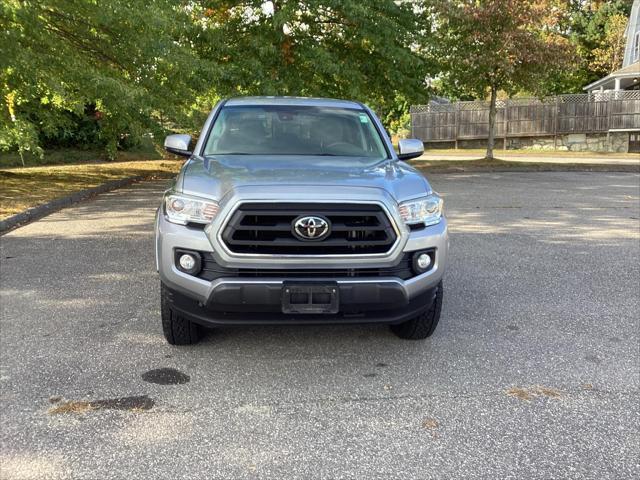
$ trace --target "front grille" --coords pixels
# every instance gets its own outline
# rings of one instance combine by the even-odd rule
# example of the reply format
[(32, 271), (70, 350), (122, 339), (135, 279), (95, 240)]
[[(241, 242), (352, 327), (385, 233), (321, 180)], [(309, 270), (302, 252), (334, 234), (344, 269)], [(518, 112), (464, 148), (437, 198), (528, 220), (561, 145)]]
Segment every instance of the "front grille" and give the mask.
[[(389, 251), (396, 240), (396, 233), (389, 219), (380, 206), (373, 204), (310, 204), (296, 203), (276, 204), (246, 203), (240, 205), (230, 218), (222, 234), (223, 240), (232, 252), (248, 254), (297, 255), (366, 254), (385, 253)], [(331, 223), (331, 233), (321, 241), (304, 241), (296, 237), (292, 230), (292, 223), (298, 218), (305, 215), (326, 217)]]
[(366, 277), (394, 277), (406, 280), (411, 278), (415, 275), (412, 270), (412, 260), (411, 253), (405, 253), (396, 266), (377, 268), (368, 267), (356, 268), (339, 268), (335, 269), (323, 268), (304, 268), (300, 269), (286, 268), (267, 269), (243, 268), (226, 268), (217, 264), (211, 252), (201, 252), (202, 269), (197, 276), (203, 280), (212, 281), (219, 278), (232, 277), (259, 278), (295, 278), (299, 279), (316, 278), (328, 278), (332, 279)]

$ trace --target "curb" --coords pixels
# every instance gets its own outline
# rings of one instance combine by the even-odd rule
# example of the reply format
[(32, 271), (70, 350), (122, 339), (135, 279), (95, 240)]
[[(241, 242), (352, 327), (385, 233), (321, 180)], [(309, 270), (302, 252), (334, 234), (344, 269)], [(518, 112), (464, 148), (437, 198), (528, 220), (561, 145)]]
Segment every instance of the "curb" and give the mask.
[(6, 233), (14, 228), (34, 221), (75, 203), (86, 200), (99, 194), (108, 192), (153, 177), (149, 176), (138, 175), (117, 180), (112, 180), (98, 186), (78, 191), (70, 195), (58, 198), (44, 204), (33, 207), (0, 221), (0, 235)]

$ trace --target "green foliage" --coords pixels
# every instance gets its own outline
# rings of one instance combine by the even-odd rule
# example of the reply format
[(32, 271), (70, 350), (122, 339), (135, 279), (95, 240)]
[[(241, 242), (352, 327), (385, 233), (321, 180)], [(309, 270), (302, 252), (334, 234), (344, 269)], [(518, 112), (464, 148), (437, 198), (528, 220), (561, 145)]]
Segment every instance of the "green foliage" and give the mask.
[(319, 96), (356, 99), (370, 104), (383, 115), (398, 108), (395, 99), (400, 95), (414, 102), (424, 101), (427, 96), (424, 82), (430, 67), (413, 48), (424, 25), (408, 3), (389, 0), (366, 2), (358, 0), (310, 0), (303, 2), (288, 0), (230, 2), (222, 0), (203, 1), (198, 13), (203, 19), (204, 31), (195, 43), (199, 56), (215, 63), (218, 73), (213, 90), (221, 96), (249, 94)]
[(617, 13), (608, 18), (604, 28), (605, 32), (604, 38), (601, 45), (593, 51), (594, 60), (589, 65), (594, 72), (599, 69), (611, 72), (621, 68), (623, 62), (626, 38), (625, 34), (628, 21), (626, 17), (621, 14)]
[[(49, 0), (29, 1), (11, 0), (2, 3), (2, 17), (0, 80), (4, 102), (0, 117), (4, 149), (13, 147), (35, 149), (44, 141), (55, 136), (83, 141), (88, 134), (92, 143), (103, 145), (112, 157), (126, 135), (137, 137), (148, 131), (160, 131), (162, 126), (158, 120), (160, 115), (178, 122), (188, 121), (188, 112), (196, 92), (202, 89), (206, 73), (192, 51), (185, 36), (192, 28), (191, 19), (179, 2), (170, 0), (111, 0), (107, 2), (84, 0)], [(94, 122), (97, 126), (97, 134), (86, 131), (86, 108), (94, 108)]]
[(572, 57), (569, 42), (561, 34), (558, 27), (561, 17), (561, 11), (554, 0), (464, 0), (456, 2), (437, 0), (427, 0), (424, 14), (434, 19), (434, 37), (432, 42), (425, 42), (424, 49), (437, 60), (443, 73), (441, 81), (445, 82), (450, 90), (484, 99), (489, 94), (490, 100), (487, 158), (493, 157), (497, 93), (500, 89), (510, 96), (524, 90), (544, 95), (549, 82), (558, 72), (571, 67)]
[(43, 151), (38, 142), (38, 133), (34, 125), (27, 121), (20, 119), (15, 119), (12, 123), (10, 128), (4, 128), (0, 129), (0, 151), (7, 151), (15, 147), (20, 157), (22, 166), (25, 166), (24, 155), (29, 153), (38, 157), (42, 157)]
[(491, 88), (513, 94), (523, 90), (544, 94), (546, 81), (559, 71), (570, 68), (572, 59), (569, 43), (560, 33), (557, 27), (560, 17), (553, 2), (536, 0), (467, 0), (454, 3), (445, 1), (436, 0), (427, 2), (427, 14), (433, 16), (435, 25), (433, 41), (425, 45), (425, 49), (438, 60), (442, 76), (441, 81), (447, 83), (450, 90), (456, 90), (461, 94), (469, 94), (477, 98), (485, 98)]
[[(616, 55), (620, 55), (613, 44), (620, 32), (620, 24), (628, 19), (633, 0), (567, 0), (568, 10), (562, 21), (561, 27), (575, 47), (578, 55), (578, 61), (573, 69), (566, 69), (553, 78), (549, 89), (554, 93), (581, 93), (584, 86), (607, 75), (620, 66), (622, 59), (613, 59)], [(610, 62), (602, 61), (603, 53), (610, 56)]]
[(409, 109), (412, 102), (408, 101), (405, 97), (397, 94), (392, 103), (392, 108), (387, 110), (386, 114), (381, 116), (381, 120), (391, 135), (400, 138), (408, 138), (411, 129)]
[(176, 126), (194, 132), (215, 100), (223, 96), (254, 94), (329, 96), (357, 99), (371, 104), (384, 116), (402, 116), (395, 99), (401, 97), (416, 102), (426, 101), (424, 80), (429, 72), (425, 60), (411, 48), (423, 27), (409, 5), (388, 0), (376, 2), (317, 0), (301, 3), (288, 0), (265, 1), (113, 0), (101, 2), (95, 0), (8, 0), (2, 3), (0, 44), (4, 53), (0, 65), (0, 86), (4, 100), (0, 115), (1, 138), (0, 148), (39, 151), (40, 146), (51, 147), (82, 144), (89, 148), (105, 148), (113, 158), (117, 150), (135, 144), (140, 137), (150, 131), (160, 137), (164, 128)]
[[(0, 149), (38, 157), (45, 148), (75, 147), (104, 150), (113, 158), (118, 150), (136, 147), (144, 137), (160, 139), (167, 129), (196, 133), (209, 109), (219, 98), (238, 95), (294, 95), (348, 98), (368, 103), (377, 111), (392, 134), (407, 134), (409, 105), (426, 101), (431, 90), (425, 79), (432, 78), (434, 88), (445, 97), (466, 99), (484, 97), (493, 84), (513, 95), (526, 90), (540, 94), (575, 91), (603, 74), (616, 60), (616, 53), (605, 46), (619, 34), (622, 15), (628, 15), (632, 0), (464, 0), (372, 1), (350, 0), (240, 0), (4, 0), (0, 5)], [(575, 66), (567, 57), (562, 38), (569, 39), (581, 57)]]

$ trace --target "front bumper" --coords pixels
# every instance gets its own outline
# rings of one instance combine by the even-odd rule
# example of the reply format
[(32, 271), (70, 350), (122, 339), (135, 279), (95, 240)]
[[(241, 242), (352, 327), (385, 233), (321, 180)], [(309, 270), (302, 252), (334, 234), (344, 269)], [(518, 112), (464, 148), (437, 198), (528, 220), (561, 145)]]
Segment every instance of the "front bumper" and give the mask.
[[(234, 265), (225, 263), (214, 250), (207, 234), (202, 230), (169, 223), (162, 214), (158, 213), (156, 220), (156, 265), (162, 281), (169, 289), (204, 305), (211, 305), (213, 300), (238, 289), (253, 289), (258, 288), (265, 291), (280, 291), (284, 281), (298, 281), (311, 280), (303, 277), (289, 277), (283, 278), (271, 277), (260, 279), (235, 278), (231, 277), (207, 281), (182, 272), (175, 267), (174, 249), (186, 249), (212, 253), (218, 263), (224, 266)], [(347, 290), (359, 285), (375, 285), (379, 292), (399, 291), (406, 304), (436, 286), (442, 279), (447, 258), (448, 250), (447, 222), (444, 217), (439, 224), (410, 232), (402, 250), (393, 258), (380, 259), (378, 264), (367, 263), (367, 268), (382, 267), (399, 262), (403, 252), (410, 252), (432, 248), (436, 250), (436, 261), (429, 271), (406, 280), (394, 277), (324, 278), (313, 277), (312, 281), (336, 281), (341, 289)], [(313, 259), (314, 265), (324, 268), (343, 267), (345, 262), (325, 264), (320, 259)], [(256, 259), (254, 265), (263, 268), (269, 268)], [(348, 260), (356, 267), (361, 265), (355, 260)], [(300, 269), (309, 267), (308, 263), (298, 265)], [(242, 295), (236, 297), (236, 301), (242, 301)], [(371, 296), (371, 289), (364, 290)], [(279, 265), (269, 265), (275, 269)]]
[(336, 314), (284, 314), (281, 310), (281, 295), (282, 289), (275, 285), (255, 283), (247, 284), (225, 284), (222, 288), (216, 289), (206, 305), (176, 290), (166, 289), (165, 292), (173, 310), (193, 322), (210, 327), (233, 325), (306, 324), (330, 324), (377, 323), (392, 324), (401, 323), (418, 315), (430, 307), (435, 299), (437, 287), (426, 289), (411, 299), (406, 298), (403, 290), (399, 285), (370, 283), (366, 284), (340, 285), (340, 312)]

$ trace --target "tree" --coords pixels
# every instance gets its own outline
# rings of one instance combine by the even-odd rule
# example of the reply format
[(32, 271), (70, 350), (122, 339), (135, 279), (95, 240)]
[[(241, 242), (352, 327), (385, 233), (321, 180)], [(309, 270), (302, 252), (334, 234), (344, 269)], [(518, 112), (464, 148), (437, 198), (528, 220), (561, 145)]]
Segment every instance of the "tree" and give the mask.
[[(574, 63), (569, 68), (559, 69), (545, 79), (542, 90), (551, 94), (574, 93), (582, 93), (584, 86), (607, 75), (621, 66), (625, 39), (624, 32), (631, 8), (633, 0), (557, 0), (556, 10), (558, 14), (553, 27), (555, 32), (559, 32), (568, 39), (575, 53)], [(448, 86), (444, 85), (443, 91), (448, 93)], [(454, 89), (453, 94), (461, 94)]]
[(411, 4), (389, 0), (365, 2), (358, 0), (309, 0), (302, 2), (290, 0), (249, 0), (234, 2), (214, 0), (201, 2), (194, 14), (202, 19), (203, 30), (193, 42), (200, 57), (214, 63), (219, 74), (212, 84), (210, 97), (249, 94), (323, 96), (355, 99), (372, 104), (384, 116), (394, 111), (397, 97), (419, 103), (427, 98), (426, 78), (432, 68), (414, 48), (425, 19), (415, 14)]
[(497, 95), (499, 90), (512, 94), (525, 90), (542, 96), (549, 79), (564, 69), (571, 68), (572, 54), (568, 40), (560, 34), (557, 28), (563, 14), (560, 4), (550, 0), (462, 0), (454, 2), (441, 0), (427, 0), (425, 14), (433, 19), (433, 37), (422, 43), (424, 50), (436, 59), (443, 73), (441, 81), (453, 85), (461, 92), (471, 93), (477, 98), (489, 98), (488, 140), (486, 158), (493, 159)]
[(569, 25), (572, 40), (577, 46), (581, 61), (579, 68), (582, 73), (584, 81), (583, 86), (611, 73), (615, 69), (619, 68), (622, 61), (624, 46), (624, 33), (633, 1), (629, 0), (571, 0), (570, 21)]
[(619, 14), (615, 14), (608, 18), (607, 22), (604, 28), (605, 32), (604, 38), (600, 45), (593, 52), (593, 59), (590, 63), (591, 70), (600, 71), (613, 72), (621, 67), (624, 55), (625, 45), (625, 32), (628, 21), (624, 15)]
[(2, 2), (0, 9), (1, 28), (0, 37), (0, 87), (4, 104), (0, 110), (0, 148), (37, 152), (43, 136), (67, 130), (78, 131), (77, 120), (89, 115), (98, 124), (100, 139), (112, 156), (126, 135), (137, 136), (150, 131), (160, 132), (159, 116), (185, 124), (196, 94), (204, 88), (206, 69), (193, 53), (186, 35), (194, 27), (188, 9), (177, 0), (112, 0), (105, 2), (82, 0), (11, 0)]
[(166, 123), (190, 129), (201, 123), (202, 115), (221, 96), (252, 94), (337, 96), (369, 102), (391, 121), (403, 115), (407, 104), (426, 100), (425, 78), (430, 71), (428, 63), (412, 48), (423, 25), (411, 5), (390, 0), (374, 2), (319, 0), (296, 2), (292, 0), (248, 0), (233, 2), (226, 0), (112, 0), (103, 3), (92, 0), (5, 0), (0, 6), (0, 48), (0, 85), (3, 101), (0, 107), (0, 149), (38, 152), (43, 142), (50, 138), (62, 143), (100, 142), (112, 155), (126, 140), (151, 131), (159, 135)]

